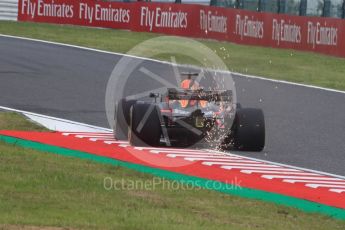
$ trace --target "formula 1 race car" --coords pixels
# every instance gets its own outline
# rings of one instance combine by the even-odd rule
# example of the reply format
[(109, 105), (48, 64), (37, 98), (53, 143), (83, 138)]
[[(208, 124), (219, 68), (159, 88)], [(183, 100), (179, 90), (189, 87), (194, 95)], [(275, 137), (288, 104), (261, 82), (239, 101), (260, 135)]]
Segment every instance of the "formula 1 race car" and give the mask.
[(114, 134), (116, 139), (121, 140), (129, 140), (130, 144), (134, 146), (170, 146), (187, 147), (199, 143), (207, 144), (214, 147), (225, 149), (231, 149), (247, 151), (262, 151), (265, 145), (265, 125), (263, 112), (259, 109), (249, 108), (243, 108), (238, 104), (234, 104), (232, 90), (205, 90), (201, 88), (196, 89), (168, 88), (166, 93), (161, 94), (157, 93), (150, 93), (151, 102), (122, 99), (116, 103), (115, 107), (114, 124)]

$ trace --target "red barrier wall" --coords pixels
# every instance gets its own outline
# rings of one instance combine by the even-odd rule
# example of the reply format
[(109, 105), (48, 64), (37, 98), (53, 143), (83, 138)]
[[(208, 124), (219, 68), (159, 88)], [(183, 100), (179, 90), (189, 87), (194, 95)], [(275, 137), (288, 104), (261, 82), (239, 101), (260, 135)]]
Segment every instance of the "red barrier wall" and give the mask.
[(292, 16), (233, 9), (195, 5), (170, 4), (162, 3), (130, 3), (114, 2), (110, 3), (87, 0), (76, 1), (72, 0), (19, 0), (18, 21), (44, 22), (62, 24), (70, 24), (111, 28), (126, 29), (134, 31), (141, 31), (201, 38), (208, 38), (233, 42), (240, 44), (257, 45), (281, 48), (287, 48), (317, 52), (337, 56), (345, 57), (345, 20), (328, 18)]

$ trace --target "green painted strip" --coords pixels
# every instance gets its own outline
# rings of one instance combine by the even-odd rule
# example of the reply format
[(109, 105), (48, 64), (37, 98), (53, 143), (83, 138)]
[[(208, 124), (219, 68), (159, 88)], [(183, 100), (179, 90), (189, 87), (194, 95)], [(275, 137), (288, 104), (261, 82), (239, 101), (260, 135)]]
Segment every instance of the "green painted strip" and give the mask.
[(101, 163), (124, 167), (138, 171), (151, 174), (160, 177), (177, 181), (182, 183), (186, 183), (197, 186), (225, 193), (242, 197), (272, 202), (278, 204), (297, 208), (306, 212), (315, 212), (325, 214), (334, 218), (345, 220), (345, 209), (338, 208), (309, 201), (292, 197), (260, 190), (251, 189), (247, 188), (235, 189), (224, 183), (186, 175), (169, 171), (131, 163), (121, 161), (88, 153), (54, 146), (7, 136), (0, 135), (0, 140), (12, 144), (23, 147), (31, 148), (36, 150), (53, 153), (66, 156), (75, 157), (95, 161)]

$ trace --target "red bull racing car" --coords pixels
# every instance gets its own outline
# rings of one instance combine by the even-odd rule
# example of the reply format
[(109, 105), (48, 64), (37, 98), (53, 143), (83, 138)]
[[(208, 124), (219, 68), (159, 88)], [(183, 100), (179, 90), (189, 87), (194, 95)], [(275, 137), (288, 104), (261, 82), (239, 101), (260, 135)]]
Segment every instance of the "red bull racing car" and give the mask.
[(116, 103), (115, 110), (115, 115), (114, 132), (115, 138), (122, 140), (129, 140), (130, 144), (134, 146), (170, 146), (187, 147), (195, 145), (206, 145), (213, 147), (225, 149), (231, 149), (247, 151), (262, 151), (265, 145), (265, 127), (264, 116), (262, 110), (253, 108), (241, 108), (240, 105), (233, 102), (233, 95), (231, 90), (206, 90), (196, 87), (189, 87), (187, 88), (168, 88), (166, 93), (150, 93), (151, 101), (142, 101), (122, 99)]

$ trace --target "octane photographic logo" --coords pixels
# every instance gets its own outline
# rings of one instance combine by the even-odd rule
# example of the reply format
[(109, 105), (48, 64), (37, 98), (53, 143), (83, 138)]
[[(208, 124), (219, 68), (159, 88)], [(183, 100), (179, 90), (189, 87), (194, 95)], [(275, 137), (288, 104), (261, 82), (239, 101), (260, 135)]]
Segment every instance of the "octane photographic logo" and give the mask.
[[(138, 133), (145, 131), (145, 136), (156, 136), (156, 129), (160, 129), (161, 144), (158, 148), (170, 148), (171, 152), (175, 150), (174, 143), (175, 139), (171, 137), (169, 128), (163, 125), (167, 118), (163, 113), (162, 105), (167, 106), (172, 116), (188, 117), (196, 110), (201, 111), (203, 115), (215, 120), (215, 125), (208, 129), (206, 136), (198, 127), (206, 126), (205, 119), (199, 124), (190, 123), (183, 119), (175, 119), (176, 124), (193, 135), (202, 137), (188, 148), (205, 148), (205, 143), (215, 148), (212, 144), (229, 134), (230, 128), (225, 129), (221, 133), (219, 127), (223, 121), (214, 117), (221, 112), (232, 114), (236, 107), (236, 94), (235, 85), (230, 72), (223, 60), (229, 57), (224, 50), (213, 50), (199, 42), (192, 39), (170, 36), (161, 36), (144, 41), (133, 48), (117, 62), (110, 76), (106, 90), (105, 103), (107, 119), (110, 127), (117, 126), (116, 130), (121, 129), (122, 136), (118, 135), (118, 139), (126, 140), (128, 133), (138, 138)], [(201, 109), (197, 106), (185, 108), (180, 105), (181, 100), (168, 100), (166, 96), (169, 89), (186, 89), (182, 83), (187, 79), (191, 80), (188, 89), (203, 92), (232, 92), (232, 101), (225, 106), (223, 102), (209, 101), (205, 109)], [(164, 161), (157, 160), (153, 162), (151, 157), (147, 154), (140, 154), (140, 149), (149, 149), (134, 146), (126, 148), (128, 152), (148, 163), (164, 167), (179, 167), (190, 163), (184, 160)], [(134, 103), (148, 106), (146, 111), (140, 115), (139, 121), (134, 121)], [(119, 122), (115, 122), (115, 119), (124, 121), (126, 127), (119, 127)], [(152, 61), (152, 59), (162, 59), (169, 60), (169, 62), (162, 62)], [(153, 125), (153, 117), (159, 120), (159, 125)], [(176, 62), (183, 63), (187, 62), (191, 65), (178, 65)], [(223, 111), (215, 111), (215, 108), (223, 108)], [(136, 127), (131, 130), (130, 126), (136, 123)], [(230, 115), (230, 124), (234, 116)], [(128, 108), (123, 105), (124, 100)], [(223, 53), (220, 57), (217, 53)], [(180, 137), (186, 135), (181, 133)], [(213, 136), (217, 132), (217, 137)]]

